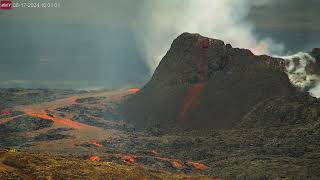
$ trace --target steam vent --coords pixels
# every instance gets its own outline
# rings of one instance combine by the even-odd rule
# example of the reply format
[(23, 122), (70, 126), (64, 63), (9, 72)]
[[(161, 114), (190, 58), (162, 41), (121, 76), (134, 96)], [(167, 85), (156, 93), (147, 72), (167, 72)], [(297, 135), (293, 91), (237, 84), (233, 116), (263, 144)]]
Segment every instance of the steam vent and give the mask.
[[(247, 121), (252, 114), (256, 111), (260, 111), (255, 108), (262, 104), (279, 98), (301, 96), (300, 100), (303, 101), (316, 99), (302, 92), (291, 84), (286, 73), (286, 64), (284, 59), (270, 57), (265, 55), (261, 56), (257, 56), (247, 49), (234, 48), (220, 40), (207, 38), (197, 34), (183, 33), (173, 41), (171, 47), (167, 53), (163, 58), (154, 73), (152, 79), (148, 82), (144, 88), (134, 95), (129, 97), (122, 105), (122, 109), (127, 119), (139, 126), (145, 126), (157, 124), (165, 126), (173, 123), (192, 128), (231, 128)], [(268, 110), (269, 115), (265, 114), (261, 116), (267, 118), (273, 112)], [(288, 101), (298, 101), (299, 98), (289, 98)], [(278, 101), (275, 105), (271, 101), (269, 105), (281, 106)], [(315, 49), (313, 53), (315, 56), (319, 51)], [(261, 109), (266, 109), (265, 105)]]

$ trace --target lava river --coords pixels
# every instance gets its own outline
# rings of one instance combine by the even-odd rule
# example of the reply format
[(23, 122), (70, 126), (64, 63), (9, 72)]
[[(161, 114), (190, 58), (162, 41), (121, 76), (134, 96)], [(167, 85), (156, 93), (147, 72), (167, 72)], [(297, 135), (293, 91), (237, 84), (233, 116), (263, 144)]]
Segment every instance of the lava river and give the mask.
[(204, 39), (200, 44), (199, 50), (200, 52), (199, 56), (196, 58), (196, 62), (198, 66), (199, 70), (199, 81), (194, 85), (193, 85), (189, 91), (189, 92), (185, 99), (182, 109), (180, 113), (180, 119), (185, 120), (192, 107), (195, 105), (203, 91), (205, 87), (205, 61), (207, 53), (207, 49), (209, 46), (209, 39)]
[(39, 110), (28, 108), (29, 109), (24, 109), (24, 113), (30, 116), (35, 117), (36, 117), (53, 121), (55, 123), (64, 125), (72, 128), (77, 129), (88, 127), (88, 125), (87, 125), (73, 121), (69, 119), (57, 117), (53, 117), (48, 115), (45, 111), (46, 110)]

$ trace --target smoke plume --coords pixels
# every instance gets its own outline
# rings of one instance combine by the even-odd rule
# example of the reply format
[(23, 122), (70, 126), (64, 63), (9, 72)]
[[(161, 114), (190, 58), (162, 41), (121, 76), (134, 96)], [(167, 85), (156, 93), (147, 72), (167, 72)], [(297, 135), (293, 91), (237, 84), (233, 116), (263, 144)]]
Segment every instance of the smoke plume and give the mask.
[(139, 14), (139, 20), (144, 19), (143, 24), (136, 23), (137, 26), (140, 26), (138, 33), (139, 37), (143, 36), (143, 50), (149, 65), (151, 69), (154, 69), (165, 53), (169, 46), (173, 38), (184, 32), (191, 32), (198, 33), (205, 36), (223, 40), (226, 42), (238, 47), (250, 49), (255, 54), (270, 54), (282, 52), (284, 48), (282, 44), (275, 43), (271, 38), (257, 39), (254, 33), (254, 26), (246, 20), (251, 8), (261, 6), (267, 4), (268, 0), (257, 1), (245, 0), (193, 0), (175, 1), (169, 0), (155, 1), (151, 1), (144, 1)]
[(317, 71), (316, 59), (309, 54), (301, 52), (294, 55), (283, 57), (282, 58), (286, 59), (288, 63), (287, 64), (287, 73), (290, 80), (292, 84), (304, 91), (306, 91), (310, 93), (310, 95), (315, 97), (320, 98), (320, 75)]

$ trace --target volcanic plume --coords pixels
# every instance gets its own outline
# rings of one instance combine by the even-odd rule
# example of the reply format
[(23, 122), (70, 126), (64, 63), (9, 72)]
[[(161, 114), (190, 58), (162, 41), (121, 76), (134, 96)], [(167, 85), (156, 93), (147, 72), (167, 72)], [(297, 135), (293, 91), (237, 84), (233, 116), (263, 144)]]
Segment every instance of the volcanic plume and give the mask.
[(319, 63), (320, 53), (320, 49), (316, 48), (311, 51), (313, 52), (307, 53), (299, 52), (299, 53), (289, 56), (281, 57), (287, 60), (287, 73), (292, 84), (304, 91), (308, 91), (312, 96), (319, 98), (320, 96), (320, 68)]

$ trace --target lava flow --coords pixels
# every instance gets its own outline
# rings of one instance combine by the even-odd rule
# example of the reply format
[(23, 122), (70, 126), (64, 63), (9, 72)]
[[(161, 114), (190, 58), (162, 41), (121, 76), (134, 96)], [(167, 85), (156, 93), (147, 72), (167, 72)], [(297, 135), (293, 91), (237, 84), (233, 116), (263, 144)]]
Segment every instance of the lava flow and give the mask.
[(91, 140), (90, 144), (94, 145), (94, 146), (102, 148), (104, 146), (100, 143), (96, 141), (98, 140)]
[(118, 154), (117, 156), (123, 161), (127, 163), (128, 163), (132, 164), (136, 162), (138, 157), (134, 155), (128, 154)]
[(180, 160), (172, 160), (171, 163), (172, 166), (178, 169), (180, 169), (184, 168), (184, 165), (182, 161)]
[(192, 107), (195, 103), (197, 99), (198, 99), (204, 88), (204, 84), (202, 83), (198, 83), (194, 85), (193, 85), (190, 91), (189, 92), (187, 97), (186, 97), (184, 105), (181, 112), (181, 119), (186, 119), (186, 117), (188, 113)]
[(43, 110), (35, 110), (31, 108), (30, 108), (22, 110), (26, 113), (24, 114), (26, 114), (33, 117), (38, 117), (38, 118), (50, 120), (56, 123), (61, 124), (77, 129), (85, 127), (87, 127), (87, 125), (76, 122), (69, 119), (63, 118), (54, 117), (50, 116)]
[(136, 93), (140, 91), (140, 89), (138, 88), (130, 88), (129, 87), (128, 92), (132, 93)]
[(100, 157), (96, 156), (91, 156), (90, 159), (92, 161), (100, 161)]
[(189, 162), (192, 166), (198, 170), (202, 170), (200, 171), (208, 169), (209, 167), (201, 163), (195, 162)]
[(178, 169), (181, 169), (185, 167), (183, 162), (182, 161), (177, 159), (173, 159), (162, 157), (157, 156), (154, 158), (162, 161), (164, 161), (169, 162), (172, 166)]
[(205, 82), (205, 66), (204, 61), (206, 58), (206, 50), (209, 46), (209, 39), (206, 39), (202, 41), (200, 49), (200, 55), (197, 59), (196, 63), (198, 64), (199, 72), (199, 82), (194, 85), (193, 85), (186, 98), (182, 109), (180, 115), (180, 119), (185, 120), (189, 111), (199, 98), (204, 89), (205, 85), (204, 80)]

